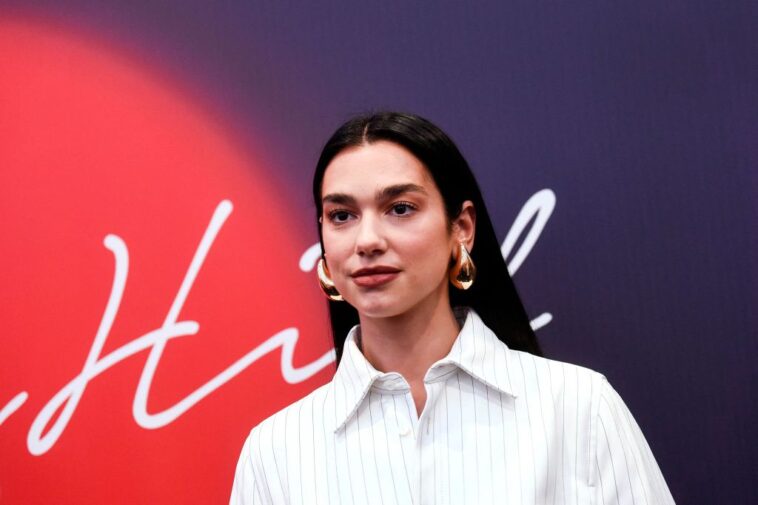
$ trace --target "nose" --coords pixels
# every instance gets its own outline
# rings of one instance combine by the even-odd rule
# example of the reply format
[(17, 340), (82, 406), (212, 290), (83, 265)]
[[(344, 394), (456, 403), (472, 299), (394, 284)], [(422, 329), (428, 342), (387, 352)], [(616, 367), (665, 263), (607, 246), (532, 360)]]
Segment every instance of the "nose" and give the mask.
[(386, 240), (382, 229), (381, 224), (377, 218), (367, 213), (360, 220), (355, 241), (355, 252), (360, 256), (369, 256), (382, 253), (386, 250), (387, 246)]

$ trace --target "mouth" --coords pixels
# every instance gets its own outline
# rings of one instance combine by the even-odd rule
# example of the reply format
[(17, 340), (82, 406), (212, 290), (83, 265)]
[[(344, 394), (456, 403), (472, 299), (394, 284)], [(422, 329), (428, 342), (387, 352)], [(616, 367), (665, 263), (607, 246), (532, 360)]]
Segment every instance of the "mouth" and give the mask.
[(381, 266), (380, 267), (366, 268), (358, 270), (351, 275), (355, 284), (362, 287), (376, 287), (387, 283), (391, 281), (399, 275), (400, 271), (398, 268)]

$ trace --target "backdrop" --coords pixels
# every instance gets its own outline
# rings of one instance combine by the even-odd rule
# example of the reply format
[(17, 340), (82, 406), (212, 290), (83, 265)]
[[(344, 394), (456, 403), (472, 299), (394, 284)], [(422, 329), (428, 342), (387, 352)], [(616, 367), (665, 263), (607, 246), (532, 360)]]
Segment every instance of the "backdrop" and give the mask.
[(478, 176), (509, 266), (548, 356), (600, 370), (620, 392), (643, 430), (678, 503), (756, 503), (756, 283), (758, 43), (754, 2), (519, 2), (213, 2), (166, 0), (115, 2), (2, 1), (0, 13), (0, 502), (9, 504), (86, 503), (221, 503), (227, 501), (241, 444), (254, 424), (329, 380), (334, 369), (324, 301), (315, 281), (316, 223), (309, 192), (313, 167), (323, 141), (350, 114), (383, 107), (416, 112), (439, 124), (457, 141)]

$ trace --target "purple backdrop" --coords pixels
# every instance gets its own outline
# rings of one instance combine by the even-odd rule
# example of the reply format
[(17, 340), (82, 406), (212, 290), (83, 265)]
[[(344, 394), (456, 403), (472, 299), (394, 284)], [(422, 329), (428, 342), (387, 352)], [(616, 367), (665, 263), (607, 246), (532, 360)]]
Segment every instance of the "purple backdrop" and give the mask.
[(581, 364), (603, 372), (624, 397), (646, 435), (677, 502), (693, 504), (754, 503), (758, 463), (752, 434), (756, 424), (756, 275), (755, 261), (758, 56), (754, 2), (636, 2), (623, 5), (605, 2), (494, 2), (474, 8), (463, 2), (308, 3), (304, 2), (97, 1), (41, 2), (4, 2), (1, 11), (36, 16), (91, 33), (184, 81), (188, 92), (211, 108), (268, 158), (272, 173), (291, 188), (290, 213), (312, 221), (309, 185), (315, 158), (328, 133), (349, 114), (375, 108), (405, 109), (425, 115), (448, 131), (461, 147), (479, 178), (500, 238), (504, 237), (525, 200), (540, 189), (550, 188), (558, 198), (554, 213), (515, 279), (531, 316), (549, 311), (554, 320), (537, 332), (549, 357)]

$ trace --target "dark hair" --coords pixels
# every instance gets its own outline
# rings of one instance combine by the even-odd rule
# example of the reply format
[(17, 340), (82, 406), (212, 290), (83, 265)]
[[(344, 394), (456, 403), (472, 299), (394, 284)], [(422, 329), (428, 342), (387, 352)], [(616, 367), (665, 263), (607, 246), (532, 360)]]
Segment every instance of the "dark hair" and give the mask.
[[(313, 192), (317, 213), (317, 225), (322, 215), (322, 182), (326, 169), (334, 157), (345, 149), (382, 140), (393, 142), (409, 150), (426, 167), (442, 196), (445, 205), (448, 223), (457, 217), (465, 200), (473, 201), (476, 214), (475, 245), (470, 254), (477, 268), (476, 281), (469, 290), (450, 289), (450, 302), (453, 307), (462, 305), (472, 307), (480, 316), (486, 325), (510, 348), (541, 356), (541, 350), (525, 310), (510, 276), (478, 185), (468, 164), (452, 140), (439, 128), (427, 120), (412, 114), (393, 112), (380, 112), (355, 117), (340, 126), (324, 146), (317, 164), (313, 181)], [(350, 329), (359, 322), (357, 310), (347, 303), (328, 301), (334, 343), (338, 362), (341, 357), (344, 341)], [(318, 228), (319, 238), (323, 252), (323, 238), (320, 225)]]

